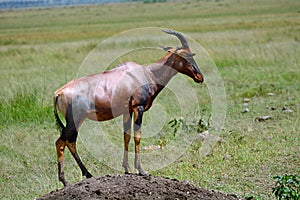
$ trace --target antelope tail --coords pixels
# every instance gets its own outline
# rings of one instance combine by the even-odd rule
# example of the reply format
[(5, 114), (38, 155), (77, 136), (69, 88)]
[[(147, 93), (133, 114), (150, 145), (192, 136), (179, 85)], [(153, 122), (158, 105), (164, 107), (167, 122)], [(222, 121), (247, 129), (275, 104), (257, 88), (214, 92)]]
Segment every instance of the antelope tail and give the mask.
[(65, 127), (60, 118), (59, 117), (57, 110), (57, 101), (59, 97), (60, 96), (55, 96), (54, 99), (54, 114), (55, 116), (57, 129), (61, 132), (59, 133), (62, 133), (62, 131)]

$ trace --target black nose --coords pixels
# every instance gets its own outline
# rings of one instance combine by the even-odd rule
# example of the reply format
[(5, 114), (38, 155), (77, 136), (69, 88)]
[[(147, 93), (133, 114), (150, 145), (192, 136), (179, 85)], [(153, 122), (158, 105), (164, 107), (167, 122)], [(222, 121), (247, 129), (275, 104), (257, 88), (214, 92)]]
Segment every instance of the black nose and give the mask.
[(200, 83), (202, 83), (204, 80), (203, 75), (201, 73), (197, 73), (195, 76), (195, 80), (194, 78), (195, 82)]

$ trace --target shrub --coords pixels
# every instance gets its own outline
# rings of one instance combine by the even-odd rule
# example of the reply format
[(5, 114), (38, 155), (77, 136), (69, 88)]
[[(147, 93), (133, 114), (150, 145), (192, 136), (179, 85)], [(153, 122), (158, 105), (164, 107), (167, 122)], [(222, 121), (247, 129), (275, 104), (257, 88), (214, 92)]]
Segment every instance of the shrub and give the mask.
[(283, 176), (276, 176), (273, 178), (278, 180), (277, 181), (274, 188), (273, 187), (273, 192), (278, 199), (281, 200), (281, 199), (288, 200), (300, 200), (300, 176), (296, 175), (285, 175)]

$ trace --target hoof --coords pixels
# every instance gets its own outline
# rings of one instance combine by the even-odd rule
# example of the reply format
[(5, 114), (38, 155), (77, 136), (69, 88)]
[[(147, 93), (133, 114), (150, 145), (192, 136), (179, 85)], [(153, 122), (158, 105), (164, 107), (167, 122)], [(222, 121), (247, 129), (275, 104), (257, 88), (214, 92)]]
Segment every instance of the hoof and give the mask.
[(86, 178), (90, 178), (93, 177), (88, 171), (85, 175)]
[(65, 188), (66, 187), (70, 185), (68, 182), (69, 181), (65, 181), (67, 180), (63, 177), (59, 177), (59, 182), (60, 180), (63, 184)]
[(71, 185), (67, 182), (63, 182), (64, 188), (68, 187), (69, 186)]
[(150, 176), (148, 173), (144, 172), (139, 172), (139, 174), (137, 175), (146, 177)]

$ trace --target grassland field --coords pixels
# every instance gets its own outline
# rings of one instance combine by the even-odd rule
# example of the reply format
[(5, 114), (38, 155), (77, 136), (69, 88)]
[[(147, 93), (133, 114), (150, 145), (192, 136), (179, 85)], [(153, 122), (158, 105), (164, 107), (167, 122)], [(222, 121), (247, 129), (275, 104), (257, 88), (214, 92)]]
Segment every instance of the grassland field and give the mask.
[[(226, 119), (224, 128), (219, 132), (223, 142), (217, 143), (210, 154), (204, 158), (199, 155), (199, 146), (196, 140), (177, 161), (162, 169), (150, 172), (152, 175), (169, 177), (189, 181), (200, 187), (236, 194), (242, 197), (252, 196), (256, 199), (275, 199), (271, 189), (275, 183), (273, 176), (288, 174), (300, 174), (300, 13), (300, 2), (296, 0), (269, 0), (265, 1), (253, 0), (196, 1), (190, 0), (151, 4), (135, 3), (105, 4), (103, 5), (0, 11), (0, 129), (1, 133), (0, 140), (0, 199), (32, 199), (61, 187), (57, 177), (56, 153), (54, 144), (59, 135), (55, 127), (52, 104), (54, 91), (68, 81), (76, 77), (79, 67), (89, 52), (105, 39), (126, 30), (145, 27), (158, 27), (174, 29), (186, 34), (204, 47), (215, 63), (224, 83), (226, 94)], [(121, 173), (100, 162), (89, 151), (79, 139), (78, 150), (84, 162), (94, 175)], [(66, 177), (73, 183), (82, 179), (80, 171), (70, 153), (66, 151), (65, 167)], [(208, 120), (210, 109), (210, 95), (203, 85), (197, 94), (203, 118)], [(135, 58), (137, 63), (148, 63), (157, 59), (157, 53)], [(162, 104), (169, 105), (172, 99), (168, 99), (169, 94), (166, 90), (158, 98)], [(110, 134), (112, 139), (122, 147), (122, 132)], [(172, 139), (172, 129), (167, 125), (161, 132), (165, 132), (167, 142)], [(272, 119), (260, 123), (254, 118), (271, 115)], [(243, 102), (245, 98), (249, 99), (248, 107), (250, 112), (243, 113), (245, 106)], [(167, 111), (177, 117), (176, 107), (169, 106)], [(155, 138), (142, 146), (160, 142), (161, 138)], [(112, 53), (117, 50), (112, 47), (106, 53)], [(200, 69), (206, 68), (199, 63)]]

